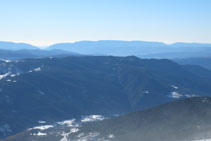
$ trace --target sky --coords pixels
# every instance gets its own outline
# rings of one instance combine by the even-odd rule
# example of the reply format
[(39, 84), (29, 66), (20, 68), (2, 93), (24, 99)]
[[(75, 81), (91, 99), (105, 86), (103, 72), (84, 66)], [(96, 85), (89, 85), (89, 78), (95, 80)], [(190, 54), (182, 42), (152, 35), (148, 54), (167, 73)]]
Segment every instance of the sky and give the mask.
[(8, 41), (29, 43), (33, 45), (41, 46), (45, 46), (56, 43), (67, 42), (73, 42), (83, 40), (125, 40), (158, 41), (167, 43), (182, 42), (190, 42), (211, 43), (211, 0), (0, 0), (0, 41)]

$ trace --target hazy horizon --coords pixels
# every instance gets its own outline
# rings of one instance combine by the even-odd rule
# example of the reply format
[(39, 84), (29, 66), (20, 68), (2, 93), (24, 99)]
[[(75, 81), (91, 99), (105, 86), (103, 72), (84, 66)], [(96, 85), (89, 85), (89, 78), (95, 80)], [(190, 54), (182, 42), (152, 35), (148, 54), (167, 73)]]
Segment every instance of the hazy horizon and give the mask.
[(163, 0), (114, 0), (99, 0), (68, 0), (70, 1), (62, 0), (61, 1), (41, 0), (32, 1), (24, 0), (14, 1), (8, 0), (6, 1), (1, 1), (0, 10), (1, 21), (0, 26), (1, 35), (0, 36), (0, 40), (4, 41), (23, 42), (38, 46), (46, 46), (51, 44), (67, 42), (72, 42), (84, 40), (132, 40), (155, 41), (168, 43), (168, 44), (176, 42), (191, 42), (210, 43), (211, 29), (210, 27), (211, 23), (211, 8), (210, 10), (211, 1), (207, 0), (179, 0), (175, 1)]
[(83, 40), (73, 41), (61, 42), (57, 42), (45, 45), (40, 45), (32, 44), (28, 42), (24, 42), (8, 41), (4, 41), (0, 40), (0, 42), (6, 42), (19, 43), (17, 44), (22, 43), (27, 44), (38, 47), (42, 49), (44, 49), (50, 46), (57, 44), (74, 43), (87, 41), (90, 42), (88, 41), (92, 42), (105, 41), (121, 41), (125, 42), (123, 41), (128, 42), (152, 42), (163, 43), (167, 45), (170, 45), (178, 43), (182, 43), (195, 44), (195, 43), (198, 44), (211, 44), (211, 43), (207, 43), (195, 42), (179, 42), (181, 41), (169, 43), (160, 41), (152, 41), (136, 40)]
[(211, 37), (211, 0), (0, 0), (0, 125), (0, 141), (83, 141), (170, 141), (211, 141)]

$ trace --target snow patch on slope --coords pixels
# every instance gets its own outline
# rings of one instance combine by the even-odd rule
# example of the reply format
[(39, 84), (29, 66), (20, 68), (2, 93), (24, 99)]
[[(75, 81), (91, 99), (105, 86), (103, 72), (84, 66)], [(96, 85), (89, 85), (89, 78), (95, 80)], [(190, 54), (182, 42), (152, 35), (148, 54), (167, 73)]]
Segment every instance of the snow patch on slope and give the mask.
[(35, 68), (34, 71), (38, 71), (36, 72), (41, 71), (41, 68), (39, 67), (37, 68)]
[(40, 124), (45, 124), (46, 122), (47, 121), (43, 121), (41, 120), (37, 122)]
[(17, 75), (15, 74), (11, 74), (10, 77), (15, 77)]
[(39, 132), (38, 131), (37, 136), (46, 136), (48, 134), (46, 133)]
[(10, 76), (10, 72), (9, 72), (7, 73), (6, 73), (2, 75), (0, 75), (0, 80), (7, 77), (9, 74)]
[(40, 69), (44, 66), (40, 66), (42, 67), (38, 67), (28, 71), (29, 73), (34, 72), (39, 72), (43, 69)]
[(50, 129), (48, 128), (53, 128), (55, 126), (51, 125), (46, 125), (42, 126), (37, 126), (32, 128), (32, 129), (45, 130)]
[(1, 59), (0, 57), (0, 60), (6, 63), (13, 62), (11, 60)]
[[(101, 134), (98, 132), (91, 132), (87, 134), (82, 133), (77, 136), (78, 139), (73, 140), (76, 141), (98, 141), (99, 140), (99, 141), (104, 139), (98, 139), (96, 138)], [(108, 141), (107, 139), (106, 141)]]
[(82, 118), (81, 122), (83, 123), (88, 122), (101, 121), (105, 119), (103, 116), (99, 115), (89, 115), (91, 116), (86, 116)]
[(176, 99), (183, 98), (188, 98), (195, 97), (198, 95), (190, 94), (180, 94), (179, 92), (173, 91), (174, 92), (170, 92), (170, 95), (169, 93), (168, 97)]
[(175, 92), (171, 92), (170, 95), (171, 98), (176, 98), (174, 99), (182, 98), (184, 96), (182, 94), (178, 94), (180, 93), (173, 91)]
[[(43, 137), (48, 137), (54, 135), (60, 138), (57, 140), (62, 141), (68, 141), (72, 140), (72, 137), (74, 137), (74, 140), (77, 141), (87, 141), (92, 140), (101, 139), (99, 135), (101, 134), (97, 132), (80, 133), (81, 129), (81, 128), (83, 125), (83, 123), (90, 122), (101, 121), (105, 119), (106, 118), (101, 115), (91, 115), (87, 116), (84, 116), (79, 119), (75, 120), (77, 119), (66, 120), (54, 123), (51, 125), (44, 125), (38, 126), (28, 129), (29, 132), (31, 132), (30, 136), (35, 136), (45, 138)], [(110, 134), (105, 137), (105, 138), (110, 139), (114, 138), (114, 135)], [(41, 120), (37, 122), (40, 124), (44, 124), (47, 122)], [(45, 130), (45, 134), (44, 132)]]
[(62, 135), (63, 136), (61, 140), (59, 141), (68, 141), (68, 138), (70, 134), (78, 132), (80, 130), (77, 128), (73, 128), (69, 130), (71, 131), (67, 133), (63, 132)]
[(62, 125), (66, 125), (70, 127), (73, 127), (75, 125), (75, 121), (77, 120), (73, 119), (71, 120), (66, 120), (59, 122), (57, 122), (57, 124)]
[(172, 88), (177, 89), (178, 89), (178, 87), (174, 85), (171, 85)]

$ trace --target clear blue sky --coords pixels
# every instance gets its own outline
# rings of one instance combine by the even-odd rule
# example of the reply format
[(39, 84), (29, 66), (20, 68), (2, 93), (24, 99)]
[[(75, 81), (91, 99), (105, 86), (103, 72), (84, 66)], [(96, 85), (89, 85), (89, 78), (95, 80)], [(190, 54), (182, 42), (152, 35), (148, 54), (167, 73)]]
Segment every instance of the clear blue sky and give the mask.
[(36, 45), (46, 45), (61, 42), (72, 42), (82, 40), (133, 40), (156, 41), (160, 41), (168, 43), (179, 42), (192, 42), (211, 43), (211, 0), (0, 0), (0, 41), (10, 41), (30, 43)]

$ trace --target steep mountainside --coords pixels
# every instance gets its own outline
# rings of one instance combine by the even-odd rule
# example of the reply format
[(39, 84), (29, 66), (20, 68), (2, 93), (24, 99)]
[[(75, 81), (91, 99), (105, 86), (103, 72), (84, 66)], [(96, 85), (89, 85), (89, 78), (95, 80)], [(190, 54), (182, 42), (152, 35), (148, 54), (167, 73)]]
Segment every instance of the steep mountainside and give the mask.
[(13, 140), (20, 141), (27, 141), (31, 140), (42, 141), (105, 141), (170, 141), (209, 141), (211, 138), (211, 120), (210, 122), (211, 114), (211, 98), (205, 97), (193, 97), (195, 98), (190, 98), (172, 102), (148, 109), (148, 110), (141, 111), (109, 119), (104, 119), (100, 116), (95, 115), (83, 118), (79, 121), (73, 120), (58, 122), (54, 124), (50, 125), (42, 125), (35, 127), (11, 137), (7, 138), (7, 141)]
[(0, 120), (0, 131), (1, 137), (13, 134), (34, 126), (38, 124), (38, 121), (42, 120), (50, 122), (73, 118), (80, 118), (81, 115), (90, 115), (97, 114), (107, 116), (111, 116), (115, 114), (121, 114), (144, 109), (164, 103), (177, 99), (198, 96), (210, 96), (211, 92), (211, 72), (205, 69), (198, 67), (186, 66), (182, 66), (168, 60), (145, 60), (134, 57), (116, 57), (109, 56), (105, 57), (75, 57), (57, 58), (29, 59), (9, 62), (4, 60), (0, 61)]
[(211, 139), (211, 120), (210, 122), (211, 114), (211, 98), (201, 97), (197, 97), (173, 102), (166, 104), (147, 110), (139, 112), (132, 113), (125, 116), (121, 116), (113, 119), (105, 120), (103, 122), (93, 123), (86, 125), (82, 127), (81, 132), (89, 133), (90, 132), (99, 132), (99, 137), (113, 135), (111, 140), (118, 141), (138, 141), (142, 140), (153, 141), (190, 141), (204, 139)]

